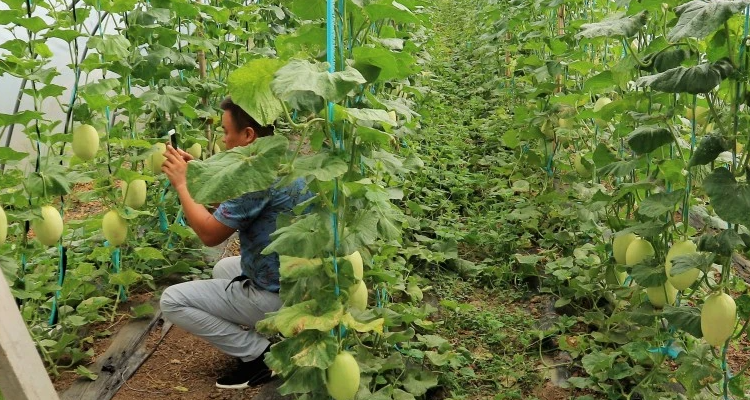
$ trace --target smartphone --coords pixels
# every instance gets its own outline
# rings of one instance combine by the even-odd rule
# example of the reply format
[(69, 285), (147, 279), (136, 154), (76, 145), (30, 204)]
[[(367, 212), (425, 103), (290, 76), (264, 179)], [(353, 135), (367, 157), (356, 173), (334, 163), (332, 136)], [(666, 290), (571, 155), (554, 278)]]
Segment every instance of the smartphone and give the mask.
[(178, 149), (178, 144), (177, 137), (175, 129), (170, 129), (167, 134), (168, 134), (172, 148)]

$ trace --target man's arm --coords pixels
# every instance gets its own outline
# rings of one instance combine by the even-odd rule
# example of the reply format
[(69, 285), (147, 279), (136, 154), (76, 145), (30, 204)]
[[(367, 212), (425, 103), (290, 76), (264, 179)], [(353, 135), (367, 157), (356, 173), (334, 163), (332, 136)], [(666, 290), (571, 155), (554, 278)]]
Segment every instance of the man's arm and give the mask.
[(167, 175), (172, 185), (178, 194), (184, 213), (188, 223), (203, 243), (208, 246), (215, 246), (226, 240), (235, 230), (225, 225), (219, 221), (202, 205), (196, 202), (188, 192), (186, 182), (187, 160), (189, 156), (183, 155), (184, 151), (175, 149), (168, 144), (165, 154), (166, 159), (162, 167), (163, 172)]

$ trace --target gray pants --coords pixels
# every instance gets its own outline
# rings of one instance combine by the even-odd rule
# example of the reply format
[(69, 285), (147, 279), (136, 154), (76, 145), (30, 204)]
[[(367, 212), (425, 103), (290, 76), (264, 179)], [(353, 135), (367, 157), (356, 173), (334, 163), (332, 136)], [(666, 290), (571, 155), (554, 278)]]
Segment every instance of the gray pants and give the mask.
[[(243, 362), (258, 358), (270, 343), (267, 339), (253, 330), (256, 323), (265, 318), (265, 313), (279, 310), (282, 303), (277, 293), (269, 292), (256, 287), (250, 280), (233, 283), (227, 288), (230, 281), (241, 274), (240, 256), (221, 259), (212, 270), (214, 279), (186, 282), (168, 287), (162, 294), (160, 303), (163, 314), (169, 321), (191, 333), (204, 339), (226, 354), (241, 358)], [(251, 330), (245, 330), (240, 325), (250, 326)]]

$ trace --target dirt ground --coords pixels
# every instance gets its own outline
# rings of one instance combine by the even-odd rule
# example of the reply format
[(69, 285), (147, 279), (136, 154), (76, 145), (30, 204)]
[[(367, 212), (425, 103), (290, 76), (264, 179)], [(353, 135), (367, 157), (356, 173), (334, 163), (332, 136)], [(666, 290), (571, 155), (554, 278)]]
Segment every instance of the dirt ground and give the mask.
[[(155, 352), (123, 386), (113, 400), (169, 399), (192, 400), (204, 399), (233, 400), (250, 399), (258, 392), (258, 388), (243, 390), (223, 390), (215, 387), (215, 381), (219, 374), (233, 365), (233, 359), (223, 354), (202, 340), (173, 325)], [(158, 328), (149, 336), (148, 345), (151, 349), (158, 343), (161, 332)]]

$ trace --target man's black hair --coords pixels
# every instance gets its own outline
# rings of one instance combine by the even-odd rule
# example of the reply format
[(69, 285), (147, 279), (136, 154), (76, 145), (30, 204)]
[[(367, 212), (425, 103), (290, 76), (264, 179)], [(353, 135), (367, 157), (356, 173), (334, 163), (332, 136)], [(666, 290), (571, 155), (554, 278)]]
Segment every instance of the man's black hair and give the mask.
[(262, 126), (244, 110), (232, 101), (231, 96), (228, 96), (221, 102), (220, 107), (222, 110), (229, 111), (236, 129), (239, 131), (248, 127), (251, 127), (255, 132), (258, 137), (272, 136), (274, 133), (274, 125)]

